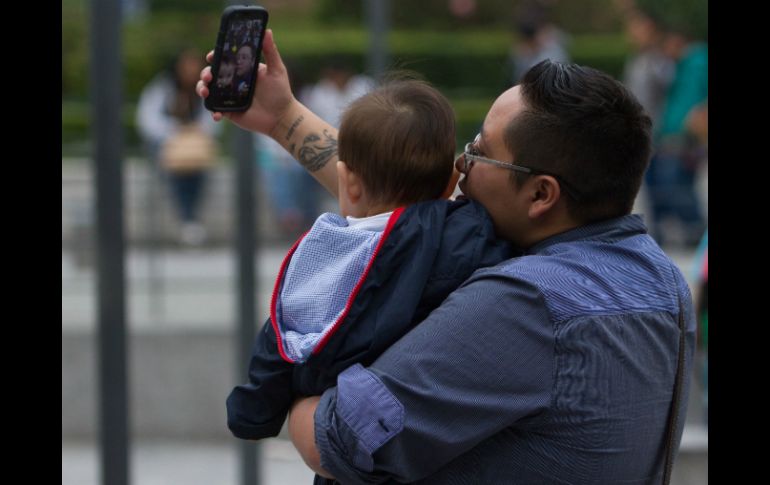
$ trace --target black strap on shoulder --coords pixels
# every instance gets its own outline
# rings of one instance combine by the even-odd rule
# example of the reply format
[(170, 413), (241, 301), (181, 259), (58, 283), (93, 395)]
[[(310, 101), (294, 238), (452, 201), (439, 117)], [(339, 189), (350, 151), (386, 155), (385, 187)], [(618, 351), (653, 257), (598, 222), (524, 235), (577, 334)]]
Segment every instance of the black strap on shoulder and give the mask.
[(665, 465), (663, 479), (663, 484), (668, 485), (670, 481), (675, 452), (674, 447), (680, 403), (681, 389), (684, 371), (685, 337), (684, 308), (680, 298), (679, 305), (679, 327), (680, 331), (677, 370), (675, 380), (673, 396), (668, 420), (667, 431), (665, 457)]

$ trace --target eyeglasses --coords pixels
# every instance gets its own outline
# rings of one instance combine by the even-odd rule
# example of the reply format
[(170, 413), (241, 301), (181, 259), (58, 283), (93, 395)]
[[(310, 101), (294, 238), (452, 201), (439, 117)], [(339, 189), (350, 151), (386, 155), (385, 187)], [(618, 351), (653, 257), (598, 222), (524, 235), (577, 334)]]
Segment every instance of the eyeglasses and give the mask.
[(462, 155), (464, 160), (463, 165), (463, 172), (468, 173), (473, 163), (480, 162), (498, 166), (510, 170), (533, 175), (539, 174), (552, 176), (563, 186), (568, 195), (577, 201), (580, 200), (580, 192), (565, 181), (558, 175), (545, 171), (511, 163), (487, 158), (479, 155), (476, 146), (480, 138), (480, 134), (477, 134), (473, 142), (466, 144)]

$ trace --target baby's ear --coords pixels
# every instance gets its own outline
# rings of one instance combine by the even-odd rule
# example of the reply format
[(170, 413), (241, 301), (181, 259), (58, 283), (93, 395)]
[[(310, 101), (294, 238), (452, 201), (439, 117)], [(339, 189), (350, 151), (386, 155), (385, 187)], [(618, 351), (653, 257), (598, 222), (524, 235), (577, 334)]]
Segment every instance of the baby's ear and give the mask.
[(444, 192), (441, 196), (442, 199), (449, 199), (454, 192), (460, 177), (461, 173), (457, 169), (453, 167), (453, 170), (446, 188)]
[(337, 161), (338, 185), (340, 190), (344, 190), (351, 203), (357, 203), (363, 194), (363, 186), (359, 177), (352, 171), (348, 167), (344, 161)]

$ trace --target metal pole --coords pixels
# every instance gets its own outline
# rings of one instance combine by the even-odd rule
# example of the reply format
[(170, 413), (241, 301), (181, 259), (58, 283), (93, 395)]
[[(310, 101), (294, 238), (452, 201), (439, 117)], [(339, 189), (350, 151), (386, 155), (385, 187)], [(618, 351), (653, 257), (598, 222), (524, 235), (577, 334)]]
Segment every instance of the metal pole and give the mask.
[(149, 312), (156, 321), (162, 321), (165, 317), (165, 289), (164, 280), (159, 267), (163, 260), (160, 256), (162, 245), (161, 226), (160, 221), (161, 215), (161, 184), (163, 180), (163, 175), (158, 167), (157, 158), (157, 150), (147, 149), (147, 176), (148, 192), (146, 212), (147, 224), (147, 244), (148, 278), (147, 289)]
[(367, 61), (367, 69), (372, 76), (376, 78), (380, 78), (386, 70), (388, 62), (387, 34), (390, 27), (390, 0), (365, 0), (366, 19), (370, 37)]
[(91, 44), (90, 91), (93, 95), (91, 102), (93, 135), (95, 142), (93, 165), (95, 188), (97, 279), (97, 297), (99, 397), (99, 431), (101, 467), (101, 482), (110, 485), (127, 485), (129, 481), (129, 434), (125, 313), (125, 294), (122, 165), (123, 141), (121, 119), (121, 101), (122, 95), (120, 33), (121, 29), (121, 5), (119, 0), (93, 0), (91, 6), (90, 28), (92, 33)]
[[(255, 195), (255, 165), (253, 159), (253, 135), (233, 126), (235, 131), (232, 142), (236, 165), (234, 186), (235, 192), (235, 205), (237, 214), (236, 229), (236, 257), (238, 298), (237, 296), (238, 321), (235, 346), (237, 350), (235, 367), (236, 383), (243, 379), (244, 371), (249, 361), (252, 346), (256, 333), (256, 299), (257, 289), (255, 276), (257, 269), (255, 254), (258, 249), (259, 240), (256, 236), (256, 224), (257, 202)], [(240, 481), (241, 485), (256, 485), (260, 484), (259, 473), (260, 450), (258, 443), (251, 441), (239, 440), (239, 455)], [(256, 2), (248, 0), (227, 0), (226, 5), (252, 5)]]
[[(233, 142), (237, 167), (235, 175), (235, 187), (237, 215), (237, 239), (236, 243), (238, 303), (238, 332), (236, 332), (236, 383), (243, 379), (244, 371), (249, 361), (252, 346), (256, 332), (256, 262), (255, 253), (258, 249), (255, 226), (256, 218), (255, 173), (255, 165), (252, 159), (253, 154), (252, 135), (237, 128)], [(241, 485), (254, 485), (259, 483), (259, 448), (256, 442), (242, 440), (239, 447), (241, 478)]]

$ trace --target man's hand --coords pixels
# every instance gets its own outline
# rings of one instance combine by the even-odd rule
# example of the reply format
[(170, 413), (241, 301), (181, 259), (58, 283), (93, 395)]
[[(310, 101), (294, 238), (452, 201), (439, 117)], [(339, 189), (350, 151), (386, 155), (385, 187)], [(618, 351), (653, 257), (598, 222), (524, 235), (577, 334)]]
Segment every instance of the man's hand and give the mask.
[(307, 466), (311, 468), (315, 473), (324, 477), (334, 479), (329, 473), (321, 467), (320, 460), (320, 456), (315, 444), (314, 429), (314, 414), (320, 400), (320, 396), (312, 396), (314, 397), (300, 398), (295, 402), (290, 412), (288, 424), (288, 430), (293, 444), (300, 454)]
[[(214, 120), (219, 121), (223, 118), (227, 118), (243, 129), (263, 133), (274, 137), (273, 132), (282, 121), (298, 103), (291, 91), (287, 70), (281, 58), (274, 41), (272, 29), (267, 29), (263, 43), (263, 52), (266, 63), (259, 64), (255, 90), (250, 108), (244, 112), (216, 112), (212, 114)], [(202, 70), (196, 87), (196, 91), (200, 97), (205, 98), (209, 95), (208, 85), (212, 82), (211, 66), (207, 66)], [(210, 64), (213, 60), (213, 50), (207, 54), (206, 59)]]

